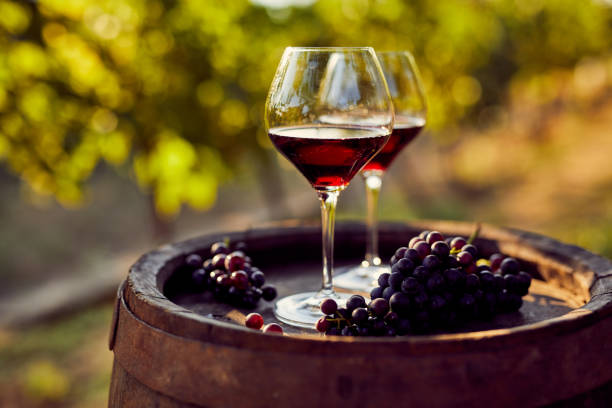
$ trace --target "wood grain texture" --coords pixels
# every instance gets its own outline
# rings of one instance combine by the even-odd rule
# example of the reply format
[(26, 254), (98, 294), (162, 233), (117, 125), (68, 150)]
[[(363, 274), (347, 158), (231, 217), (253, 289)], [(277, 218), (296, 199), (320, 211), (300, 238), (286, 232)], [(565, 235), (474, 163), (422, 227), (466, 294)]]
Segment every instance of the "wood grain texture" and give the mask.
[[(247, 242), (250, 254), (258, 265), (285, 264), (289, 270), (297, 260), (320, 256), (320, 228), (294, 224), (226, 234), (202, 237), (158, 249), (143, 256), (132, 268), (118, 302), (118, 315), (114, 345), (116, 364), (142, 387), (175, 401), (198, 406), (266, 406), (385, 406), (397, 402), (412, 406), (492, 406), (538, 406), (569, 399), (612, 381), (612, 296), (612, 264), (607, 260), (577, 247), (527, 232), (484, 226), (477, 244), (487, 252), (501, 251), (521, 259), (531, 272), (583, 305), (558, 316), (515, 326), (467, 332), (391, 338), (351, 338), (298, 334), (287, 336), (270, 335), (247, 329), (228, 320), (205, 317), (197, 307), (186, 308), (170, 300), (164, 290), (185, 255), (194, 252), (204, 254), (211, 243), (226, 236)], [(436, 229), (444, 233), (468, 235), (474, 226), (464, 223), (428, 222), (415, 225), (387, 224), (381, 226), (380, 239), (384, 257), (421, 229)], [(364, 229), (360, 224), (339, 224), (336, 231), (337, 245), (336, 255), (340, 261), (352, 259), (363, 250)], [(126, 406), (124, 374), (113, 374), (109, 407)]]

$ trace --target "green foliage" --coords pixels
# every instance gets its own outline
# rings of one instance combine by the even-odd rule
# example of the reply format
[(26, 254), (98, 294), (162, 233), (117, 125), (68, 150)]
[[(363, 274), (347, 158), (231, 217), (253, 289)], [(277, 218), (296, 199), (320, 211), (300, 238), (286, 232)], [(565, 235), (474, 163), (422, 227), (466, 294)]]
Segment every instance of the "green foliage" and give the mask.
[(322, 0), (306, 8), (266, 9), (243, 0), (230, 1), (162, 0), (41, 0), (29, 3), (0, 0), (0, 98), (0, 159), (36, 193), (54, 196), (65, 205), (76, 205), (84, 201), (84, 184), (101, 162), (129, 169), (141, 187), (153, 195), (160, 214), (175, 215), (184, 202), (198, 209), (207, 209), (214, 203), (217, 187), (231, 176), (231, 171), (253, 151), (263, 155), (269, 144), (263, 128), (263, 108), (266, 92), (283, 48), (290, 45), (371, 45), (378, 49), (409, 49), (414, 53), (423, 75), (430, 108), (429, 129), (442, 129), (472, 118), (483, 107), (503, 103), (512, 80), (538, 75), (554, 67), (572, 67), (582, 58), (610, 50), (612, 14), (603, 2), (560, 0), (353, 0)]

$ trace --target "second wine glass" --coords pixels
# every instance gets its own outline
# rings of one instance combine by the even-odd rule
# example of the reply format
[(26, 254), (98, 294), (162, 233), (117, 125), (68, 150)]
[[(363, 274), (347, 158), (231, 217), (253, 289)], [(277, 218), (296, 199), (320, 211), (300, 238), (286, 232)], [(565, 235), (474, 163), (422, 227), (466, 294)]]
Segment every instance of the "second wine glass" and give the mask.
[(336, 278), (336, 285), (343, 288), (364, 291), (368, 291), (375, 286), (375, 281), (380, 273), (389, 272), (389, 267), (384, 266), (378, 252), (378, 203), (383, 177), (387, 169), (400, 152), (418, 135), (425, 125), (426, 121), (426, 106), (424, 94), (418, 70), (413, 57), (408, 51), (391, 51), (389, 52), (377, 52), (377, 56), (381, 64), (394, 106), (395, 112), (395, 121), (393, 131), (388, 143), (384, 147), (361, 171), (365, 184), (367, 203), (367, 217), (366, 222), (367, 232), (365, 257), (360, 266), (350, 269)]
[(322, 314), (319, 309), (320, 302), (327, 297), (341, 300), (341, 295), (335, 292), (332, 283), (335, 209), (338, 196), (354, 176), (387, 142), (393, 126), (393, 107), (381, 69), (372, 48), (298, 48), (290, 47), (285, 50), (269, 92), (266, 104), (266, 126), (272, 143), (302, 174), (316, 191), (321, 204), (322, 223), (323, 275), (322, 286), (319, 291), (300, 293), (282, 298), (276, 303), (275, 314), (279, 320), (292, 325), (311, 328)]

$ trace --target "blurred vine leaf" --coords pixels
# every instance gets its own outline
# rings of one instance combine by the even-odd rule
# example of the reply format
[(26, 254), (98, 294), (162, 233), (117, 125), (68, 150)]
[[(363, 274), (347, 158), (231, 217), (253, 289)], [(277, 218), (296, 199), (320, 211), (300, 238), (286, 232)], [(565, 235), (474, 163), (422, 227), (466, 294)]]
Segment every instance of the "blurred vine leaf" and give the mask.
[(269, 146), (263, 132), (263, 108), (266, 92), (283, 48), (292, 45), (371, 45), (378, 49), (410, 49), (422, 71), (430, 107), (428, 128), (437, 130), (470, 120), (485, 106), (503, 104), (513, 80), (538, 75), (553, 67), (572, 67), (584, 57), (610, 52), (612, 9), (603, 1), (533, 0), (323, 0), (300, 7), (267, 8), (242, 0), (228, 1), (166, 0), (60, 0), (0, 1), (0, 160), (36, 194), (52, 196), (68, 207), (84, 203), (86, 182), (101, 163), (129, 170), (140, 187), (152, 195), (159, 215), (176, 216), (184, 203), (203, 211), (214, 205), (218, 187), (229, 180), (248, 158), (263, 156)]

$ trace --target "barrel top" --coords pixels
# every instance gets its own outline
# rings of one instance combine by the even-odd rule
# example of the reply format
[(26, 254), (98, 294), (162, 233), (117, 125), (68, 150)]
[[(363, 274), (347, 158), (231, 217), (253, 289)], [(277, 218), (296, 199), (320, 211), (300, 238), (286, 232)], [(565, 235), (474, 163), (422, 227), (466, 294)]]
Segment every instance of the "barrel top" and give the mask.
[[(187, 254), (197, 252), (207, 256), (207, 249), (214, 242), (228, 237), (233, 241), (245, 241), (255, 262), (279, 271), (273, 274), (276, 283), (283, 281), (284, 272), (296, 282), (301, 282), (301, 273), (290, 271), (292, 266), (309, 262), (316, 268), (320, 255), (320, 227), (293, 221), (288, 221), (243, 231), (211, 234), (164, 246), (143, 255), (131, 268), (124, 289), (120, 290), (121, 300), (135, 317), (154, 328), (195, 341), (205, 341), (233, 346), (272, 350), (281, 347), (288, 352), (314, 352), (322, 354), (373, 353), (395, 349), (404, 353), (432, 353), (457, 352), (475, 347), (493, 349), (509, 346), (518, 342), (543, 341), (550, 337), (580, 330), (612, 315), (612, 262), (577, 246), (565, 244), (548, 237), (520, 230), (483, 225), (478, 240), (478, 244), (518, 258), (532, 268), (531, 272), (543, 279), (543, 283), (561, 291), (572, 306), (566, 308), (567, 312), (554, 317), (513, 326), (466, 332), (403, 336), (390, 338), (370, 337), (361, 338), (334, 336), (324, 337), (314, 333), (300, 332), (282, 336), (267, 334), (244, 327), (232, 320), (240, 320), (241, 313), (216, 315), (214, 306), (200, 307), (184, 297), (177, 296), (171, 284), (174, 271)], [(424, 221), (416, 223), (383, 223), (380, 227), (380, 248), (388, 253), (423, 229), (438, 230), (444, 234), (469, 235), (473, 228), (473, 223), (439, 221)], [(356, 262), (361, 255), (365, 233), (361, 223), (339, 223), (336, 228), (336, 256), (340, 262)], [(313, 273), (314, 283), (321, 275)], [(268, 312), (271, 316), (271, 305), (267, 304)], [(279, 296), (290, 294), (279, 291)]]

